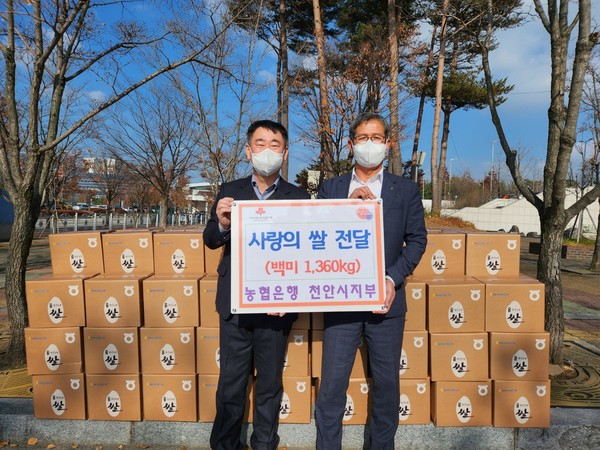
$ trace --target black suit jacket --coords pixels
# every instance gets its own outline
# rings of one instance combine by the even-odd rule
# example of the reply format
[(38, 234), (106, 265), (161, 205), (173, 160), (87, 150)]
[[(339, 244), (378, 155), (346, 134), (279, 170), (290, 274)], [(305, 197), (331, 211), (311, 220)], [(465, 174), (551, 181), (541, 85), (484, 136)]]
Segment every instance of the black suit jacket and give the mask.
[[(228, 320), (231, 315), (231, 247), (230, 234), (222, 235), (219, 229), (216, 208), (218, 201), (225, 197), (230, 197), (236, 200), (252, 200), (256, 198), (250, 177), (245, 178), (222, 184), (219, 192), (211, 210), (210, 218), (203, 233), (204, 244), (210, 249), (214, 249), (225, 246), (222, 258), (217, 270), (219, 275), (216, 303), (217, 311), (224, 320)], [(278, 187), (268, 200), (310, 199), (310, 194), (280, 178)], [(295, 319), (297, 314), (286, 314), (287, 319)]]
[[(386, 274), (394, 280), (396, 288), (396, 295), (391, 307), (386, 316), (395, 317), (404, 314), (407, 308), (404, 284), (405, 278), (411, 274), (419, 262), (425, 250), (427, 241), (427, 233), (424, 220), (424, 211), (417, 184), (406, 178), (384, 172), (381, 195), (383, 202), (383, 218), (385, 262)], [(352, 173), (324, 181), (317, 198), (348, 198)]]

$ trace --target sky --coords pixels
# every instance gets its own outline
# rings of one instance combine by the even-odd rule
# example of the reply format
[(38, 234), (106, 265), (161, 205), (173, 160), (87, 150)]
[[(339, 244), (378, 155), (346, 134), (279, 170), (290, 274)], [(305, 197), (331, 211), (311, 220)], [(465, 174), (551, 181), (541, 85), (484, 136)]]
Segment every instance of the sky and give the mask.
[[(550, 87), (550, 38), (536, 15), (530, 22), (518, 28), (504, 31), (498, 34), (499, 47), (491, 53), (490, 62), (494, 78), (508, 77), (508, 84), (514, 84), (514, 90), (506, 96), (507, 100), (498, 110), (510, 145), (522, 153), (524, 159), (522, 163), (524, 176), (541, 180), (545, 160), (548, 122), (547, 117)], [(504, 163), (504, 154), (498, 142), (496, 130), (492, 123), (489, 108), (481, 110), (457, 111), (452, 114), (446, 164), (450, 175), (459, 176), (468, 170), (475, 179), (482, 179), (490, 171), (493, 159), (495, 171), (500, 167), (501, 178), (511, 177)], [(424, 168), (426, 179), (430, 180), (430, 161), (434, 111), (432, 105), (428, 104), (423, 120), (419, 149), (427, 154)], [(406, 118), (408, 125), (407, 132), (408, 140), (401, 143), (402, 159), (406, 160), (411, 158), (417, 106), (408, 111), (412, 116)], [(305, 167), (305, 157), (291, 154), (290, 163), (290, 175)], [(600, 1), (592, 1), (592, 25), (600, 25)], [(591, 135), (580, 134), (577, 140), (581, 146)], [(525, 5), (532, 5), (532, 0), (524, 0)], [(588, 156), (593, 146), (589, 141)], [(575, 10), (576, 4), (571, 4), (571, 9)]]
[[(550, 75), (550, 38), (532, 8), (532, 19), (521, 27), (500, 32), (497, 37), (500, 46), (491, 53), (490, 62), (494, 79), (507, 77), (508, 84), (514, 85), (513, 91), (507, 95), (507, 101), (498, 108), (509, 144), (521, 153), (523, 177), (541, 180), (545, 157), (547, 136)], [(496, 131), (491, 121), (489, 108), (481, 110), (458, 110), (452, 114), (446, 164), (451, 176), (460, 176), (467, 170), (476, 179), (483, 179), (493, 164), (496, 171), (500, 169), (501, 177), (508, 179), (509, 175), (504, 162), (504, 154), (499, 144)], [(298, 172), (307, 167), (315, 153), (314, 149), (307, 149), (297, 137), (290, 120), (290, 137), (289, 180), (293, 182)], [(428, 103), (424, 115), (419, 149), (427, 154), (424, 168), (426, 179), (430, 180), (430, 164), (432, 128), (434, 113), (432, 105)], [(418, 99), (414, 99), (414, 104), (404, 111), (405, 116), (407, 141), (401, 142), (402, 159), (406, 160), (411, 157)], [(276, 61), (274, 56), (265, 60), (262, 78), (274, 80)], [(600, 26), (600, 1), (592, 1), (592, 26)], [(581, 133), (576, 140), (581, 147), (591, 136)], [(142, 12), (149, 4), (145, 2), (135, 2)], [(532, 7), (532, 0), (524, 0), (525, 8)], [(575, 10), (577, 4), (571, 3), (571, 11)], [(592, 143), (587, 142), (590, 154)], [(153, 14), (147, 10), (141, 14)], [(424, 32), (423, 39), (428, 39)]]

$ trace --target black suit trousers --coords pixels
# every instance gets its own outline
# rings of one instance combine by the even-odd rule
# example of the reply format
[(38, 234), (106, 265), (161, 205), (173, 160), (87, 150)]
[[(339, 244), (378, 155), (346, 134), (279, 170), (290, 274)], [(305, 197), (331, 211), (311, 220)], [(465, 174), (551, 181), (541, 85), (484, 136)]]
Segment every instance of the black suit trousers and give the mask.
[(269, 316), (265, 314), (232, 315), (229, 320), (220, 319), (220, 373), (216, 396), (216, 415), (211, 434), (210, 443), (213, 450), (233, 450), (243, 448), (240, 438), (248, 384), (250, 375), (256, 368), (255, 401), (253, 415), (253, 432), (250, 439), (250, 444), (253, 450), (275, 450), (279, 444), (278, 427), (279, 411), (283, 392), (282, 377), (286, 347), (292, 321), (285, 317)]
[(346, 410), (346, 393), (352, 368), (361, 339), (365, 338), (368, 350), (369, 362), (372, 378), (372, 400), (369, 418), (370, 444), (368, 448), (375, 450), (394, 450), (394, 442), (399, 420), (399, 370), (405, 319), (405, 315), (390, 317), (361, 313), (341, 314), (331, 313), (325, 317), (322, 362), (322, 377), (316, 403), (315, 416), (317, 428), (317, 450), (340, 450), (342, 446), (342, 425), (344, 415), (353, 413)]

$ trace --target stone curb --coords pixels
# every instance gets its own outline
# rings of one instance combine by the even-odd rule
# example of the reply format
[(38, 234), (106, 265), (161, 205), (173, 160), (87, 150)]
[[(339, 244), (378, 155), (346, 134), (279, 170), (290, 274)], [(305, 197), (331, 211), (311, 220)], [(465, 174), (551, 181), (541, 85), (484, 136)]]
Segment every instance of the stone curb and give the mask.
[[(29, 437), (36, 437), (39, 443), (52, 443), (56, 445), (114, 445), (147, 446), (164, 449), (173, 446), (184, 446), (188, 449), (207, 449), (212, 423), (160, 422), (156, 421), (126, 422), (111, 421), (34, 419), (33, 414), (33, 401), (29, 399), (16, 399), (0, 398), (0, 441), (25, 443)], [(540, 428), (450, 427), (436, 427), (432, 424), (400, 426), (396, 435), (396, 448), (420, 450), (435, 449), (464, 448), (499, 450), (530, 449), (550, 450), (559, 449), (585, 449), (600, 448), (600, 408), (563, 408), (553, 407), (551, 411), (551, 429)], [(282, 424), (278, 430), (281, 438), (280, 447), (299, 450), (314, 448), (316, 433), (314, 421), (310, 424)], [(348, 450), (362, 450), (366, 427), (359, 425), (344, 426), (344, 436), (343, 449)], [(243, 435), (248, 443), (252, 426), (244, 426)]]

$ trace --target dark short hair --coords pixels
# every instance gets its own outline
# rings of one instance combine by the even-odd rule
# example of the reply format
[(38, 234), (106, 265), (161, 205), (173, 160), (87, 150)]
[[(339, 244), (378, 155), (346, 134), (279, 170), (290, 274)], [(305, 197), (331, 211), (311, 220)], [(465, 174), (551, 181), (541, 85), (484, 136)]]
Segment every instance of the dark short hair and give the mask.
[(284, 146), (288, 147), (288, 133), (286, 128), (280, 123), (274, 121), (268, 120), (257, 120), (252, 123), (249, 127), (247, 131), (247, 140), (250, 141), (255, 131), (259, 128), (264, 128), (269, 130), (275, 133), (279, 133), (283, 136), (284, 140)]
[(384, 127), (384, 134), (387, 139), (389, 135), (389, 126), (387, 122), (384, 117), (377, 113), (373, 112), (363, 112), (358, 115), (353, 121), (350, 126), (349, 131), (349, 137), (353, 140), (355, 136), (356, 128), (360, 125), (366, 122), (373, 120), (379, 121)]

